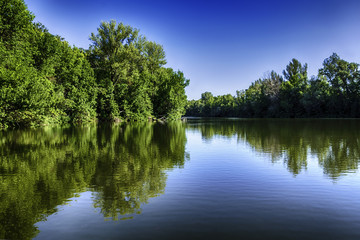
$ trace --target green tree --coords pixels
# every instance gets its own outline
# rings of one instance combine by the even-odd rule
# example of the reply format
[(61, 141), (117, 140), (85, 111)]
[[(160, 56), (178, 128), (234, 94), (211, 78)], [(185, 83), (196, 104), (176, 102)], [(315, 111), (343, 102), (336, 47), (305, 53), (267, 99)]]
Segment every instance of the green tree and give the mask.
[(264, 107), (264, 111), (263, 116), (270, 117), (275, 117), (279, 116), (279, 97), (282, 81), (283, 83), (283, 77), (278, 74), (274, 71), (271, 71), (268, 75), (263, 78), (262, 83), (261, 89), (262, 95), (262, 100)]
[(360, 87), (359, 83), (360, 79), (359, 64), (355, 63), (350, 63), (342, 59), (334, 52), (329, 58), (325, 59), (323, 63), (323, 67), (319, 71), (319, 77), (325, 78), (328, 82), (330, 86), (331, 94), (331, 98), (328, 107), (331, 115), (340, 116), (344, 117), (345, 116), (360, 117), (360, 104), (359, 100), (360, 94)]
[(34, 67), (34, 61), (33, 56), (37, 50), (33, 42), (37, 35), (38, 31), (32, 21), (34, 17), (28, 10), (23, 1), (19, 0), (0, 1), (0, 85), (0, 127), (28, 126), (41, 124), (45, 121), (46, 115), (51, 114), (49, 110), (54, 102), (54, 85)]
[[(112, 120), (120, 116), (120, 112), (125, 110), (123, 109), (119, 110), (119, 103), (121, 99), (124, 105), (127, 102), (122, 99), (125, 94), (131, 79), (127, 77), (129, 75), (128, 71), (130, 70), (130, 61), (128, 61), (128, 57), (132, 55), (132, 53), (136, 51), (134, 44), (138, 37), (138, 31), (127, 25), (118, 24), (113, 20), (109, 22), (102, 22), (97, 30), (98, 30), (97, 34), (92, 33), (90, 39), (93, 43), (90, 47), (90, 53), (89, 58), (95, 71), (97, 82), (99, 85), (98, 111), (99, 117), (103, 119)], [(126, 111), (127, 106), (124, 106)]]
[(201, 94), (201, 101), (203, 104), (204, 105), (201, 112), (203, 114), (206, 116), (214, 116), (213, 107), (214, 109), (214, 97), (212, 93), (210, 92), (205, 92)]
[(302, 104), (303, 104), (306, 112), (306, 116), (315, 117), (325, 117), (329, 115), (328, 103), (330, 99), (330, 87), (328, 82), (325, 78), (320, 76), (321, 77), (316, 77), (312, 78), (309, 82), (309, 87), (304, 96), (302, 100)]
[(44, 118), (43, 117), (49, 114), (47, 111), (52, 105), (54, 98), (54, 84), (40, 74), (38, 72), (35, 68), (31, 66), (31, 59), (25, 56), (23, 50), (13, 49), (15, 50), (6, 50), (4, 44), (0, 43), (0, 105), (1, 123), (2, 127), (29, 126), (43, 123)]
[(97, 92), (94, 74), (94, 72), (85, 56), (84, 52), (75, 47), (71, 48), (66, 42), (61, 42), (61, 49), (60, 66), (56, 69), (55, 69), (57, 88), (61, 90), (66, 100), (64, 110), (70, 118), (72, 122), (85, 122), (94, 120), (96, 117), (96, 100)]
[(159, 77), (158, 90), (156, 93), (154, 101), (154, 112), (156, 116), (161, 117), (165, 117), (173, 120), (178, 119), (185, 114), (185, 109), (187, 102), (187, 97), (185, 93), (185, 87), (189, 85), (189, 80), (185, 78), (183, 73), (180, 71), (175, 72), (172, 68), (162, 68)]
[(283, 74), (286, 80), (281, 85), (280, 97), (281, 97), (280, 103), (284, 116), (289, 117), (298, 117), (303, 116), (305, 110), (302, 104), (301, 105), (301, 100), (306, 90), (307, 86), (307, 64), (302, 65), (298, 60), (292, 58), (292, 61), (288, 64), (283, 72)]
[(13, 0), (9, 1), (1, 1), (0, 31), (2, 34), (0, 38), (0, 94), (0, 127), (34, 126), (63, 123), (71, 121), (80, 122), (91, 120), (95, 118), (95, 104), (96, 88), (92, 69), (83, 52), (76, 48), (72, 48), (62, 39), (49, 33), (45, 27), (39, 23), (34, 24), (32, 21), (34, 17), (27, 9), (23, 1)]
[(34, 15), (29, 12), (23, 0), (0, 0), (0, 41), (4, 43), (7, 48), (11, 48), (16, 46), (23, 45), (20, 43), (26, 43), (21, 40), (30, 37), (32, 34), (32, 20), (34, 19)]
[(153, 116), (164, 117), (171, 119), (179, 118), (184, 112), (186, 101), (185, 88), (190, 82), (184, 78), (182, 72), (175, 72), (171, 69), (167, 69), (162, 66), (166, 64), (165, 53), (162, 46), (151, 41), (147, 41), (145, 37), (139, 35), (139, 31), (121, 23), (119, 25), (113, 20), (109, 22), (102, 22), (98, 29), (98, 33), (91, 35), (92, 44), (90, 48), (90, 53), (89, 58), (95, 71), (97, 79), (99, 85), (98, 108), (99, 117), (103, 119), (113, 119), (117, 117), (136, 120), (146, 119)]
[[(99, 28), (97, 34), (92, 33), (90, 39), (92, 42), (90, 49), (90, 60), (95, 71), (98, 82), (101, 89), (98, 101), (100, 102), (98, 109), (99, 116), (103, 119), (111, 120), (120, 117), (131, 119), (139, 119), (149, 117), (152, 113), (152, 106), (149, 94), (150, 83), (144, 70), (146, 63), (146, 57), (149, 57), (149, 65), (154, 68), (156, 64), (156, 57), (152, 57), (159, 52), (151, 51), (152, 48), (147, 45), (145, 38), (139, 36), (138, 30), (122, 23), (118, 24), (113, 20), (109, 22), (102, 22)], [(142, 54), (144, 49), (147, 54)]]

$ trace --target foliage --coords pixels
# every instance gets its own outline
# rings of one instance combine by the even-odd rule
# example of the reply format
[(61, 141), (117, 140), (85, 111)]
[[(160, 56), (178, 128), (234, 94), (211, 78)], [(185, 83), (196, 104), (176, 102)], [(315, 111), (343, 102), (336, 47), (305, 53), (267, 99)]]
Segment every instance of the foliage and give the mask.
[(162, 68), (159, 75), (157, 86), (158, 88), (155, 94), (153, 99), (154, 107), (154, 113), (159, 117), (165, 117), (173, 120), (178, 119), (185, 114), (185, 107), (187, 103), (187, 99), (185, 93), (185, 87), (189, 85), (189, 80), (185, 79), (184, 74), (179, 71), (175, 72), (170, 68)]
[[(335, 53), (324, 61), (323, 68), (319, 70), (318, 76), (314, 76), (309, 80), (307, 74), (307, 64), (302, 65), (298, 60), (294, 59), (287, 65), (282, 76), (273, 71), (262, 78), (256, 81), (246, 90), (236, 91), (236, 96), (227, 95), (219, 96), (214, 96), (209, 92), (203, 93), (200, 100), (192, 100), (188, 102), (186, 116), (221, 117), (279, 117), (292, 118), (315, 117), (360, 117), (360, 79), (359, 64), (346, 62)], [(224, 105), (224, 99), (228, 100)]]
[(92, 70), (83, 52), (76, 48), (70, 46), (58, 36), (51, 35), (42, 24), (32, 22), (33, 16), (27, 9), (23, 1), (19, 0), (2, 1), (1, 16), (1, 27), (0, 50), (1, 54), (0, 69), (0, 117), (0, 127), (35, 126), (71, 122), (82, 122), (92, 120), (96, 117), (95, 110), (96, 85)]
[(329, 90), (331, 97), (329, 100), (329, 107), (330, 105), (329, 113), (330, 115), (341, 116), (360, 117), (360, 107), (359, 103), (360, 99), (360, 88), (359, 84), (360, 79), (359, 64), (355, 63), (350, 63), (342, 59), (335, 53), (333, 55), (323, 61), (323, 68), (319, 70), (319, 75), (327, 81), (329, 85)]
[(184, 88), (189, 84), (181, 72), (175, 72), (162, 66), (166, 64), (164, 48), (140, 35), (138, 30), (114, 21), (102, 22), (96, 34), (91, 34), (92, 45), (89, 50), (82, 50), (71, 46), (59, 36), (53, 35), (40, 23), (33, 23), (34, 16), (30, 13), (22, 0), (0, 0), (0, 128), (86, 122), (93, 121), (97, 118), (101, 120), (115, 120), (120, 118), (135, 120), (142, 120), (159, 115), (171, 118), (178, 118), (185, 112), (186, 98)]
[(166, 62), (165, 57), (165, 53), (162, 46), (148, 40), (144, 37), (139, 35), (139, 31), (127, 25), (118, 24), (113, 20), (109, 22), (102, 22), (99, 28), (97, 34), (92, 33), (90, 38), (92, 42), (89, 52), (89, 59), (94, 69), (101, 92), (98, 99), (99, 104), (98, 109), (99, 118), (106, 120), (113, 120), (117, 118), (136, 120), (146, 119), (154, 115), (158, 117), (178, 118), (185, 112), (186, 98), (184, 88), (189, 84), (181, 72), (175, 73), (172, 69), (163, 67)]

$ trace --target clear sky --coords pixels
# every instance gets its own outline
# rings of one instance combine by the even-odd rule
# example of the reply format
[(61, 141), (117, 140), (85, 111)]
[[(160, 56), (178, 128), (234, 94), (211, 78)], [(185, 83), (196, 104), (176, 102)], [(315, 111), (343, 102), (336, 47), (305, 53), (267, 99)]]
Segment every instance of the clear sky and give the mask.
[(51, 33), (64, 37), (69, 43), (78, 47), (88, 48), (90, 43), (89, 38), (91, 32), (96, 32), (101, 21), (115, 20), (139, 29), (141, 34), (163, 46), (167, 56), (168, 66), (176, 70), (181, 70), (190, 81), (190, 86), (186, 90), (189, 99), (198, 99), (204, 91), (209, 91), (216, 95), (235, 94), (236, 90), (246, 89), (253, 82), (272, 69), (280, 74), (292, 58), (296, 58), (303, 63), (309, 63), (309, 75), (316, 75), (324, 60), (334, 52), (347, 61), (360, 63), (360, 1), (335, 0), (259, 1), (232, 1), (228, 0), (210, 1), (184, 0), (180, 1), (132, 0), (25, 0), (29, 10), (35, 14), (35, 20), (45, 25)]

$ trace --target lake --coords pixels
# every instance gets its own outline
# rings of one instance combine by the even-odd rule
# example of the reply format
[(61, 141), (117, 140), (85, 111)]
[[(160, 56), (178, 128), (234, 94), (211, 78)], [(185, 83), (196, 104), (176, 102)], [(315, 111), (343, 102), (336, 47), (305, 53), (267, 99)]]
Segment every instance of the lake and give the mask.
[(209, 119), (193, 118), (184, 123), (180, 122), (164, 124), (156, 123), (133, 123), (113, 125), (2, 131), (0, 137), (0, 239), (254, 239), (360, 239), (360, 175), (358, 169), (360, 158), (360, 119)]

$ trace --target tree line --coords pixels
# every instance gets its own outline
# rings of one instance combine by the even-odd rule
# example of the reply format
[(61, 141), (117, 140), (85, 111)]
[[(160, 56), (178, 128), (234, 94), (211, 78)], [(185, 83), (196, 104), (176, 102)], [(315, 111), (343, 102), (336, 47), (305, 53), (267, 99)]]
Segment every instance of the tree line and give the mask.
[(102, 22), (96, 33), (92, 33), (90, 37), (91, 43), (89, 49), (83, 49), (71, 46), (61, 37), (49, 33), (43, 24), (34, 22), (34, 16), (27, 8), (23, 0), (0, 0), (0, 128), (23, 126), (33, 126), (85, 122), (97, 120), (106, 121), (133, 120), (144, 120), (150, 118), (159, 118), (176, 119), (185, 113), (186, 99), (185, 88), (189, 83), (182, 72), (164, 67), (166, 63), (165, 54), (163, 47), (139, 34), (139, 30), (115, 21)]
[(282, 75), (272, 71), (265, 76), (252, 83), (250, 87), (245, 90), (237, 91), (235, 96), (230, 94), (218, 96), (213, 96), (211, 92), (206, 92), (201, 95), (201, 99), (188, 101), (186, 116), (192, 116), (215, 117), (249, 117), (292, 118), (315, 117), (360, 117), (360, 75), (358, 63), (348, 62), (342, 59), (334, 52), (332, 55), (324, 60), (322, 68), (318, 72), (317, 76), (308, 77), (307, 64), (302, 64), (296, 59), (292, 59), (285, 69)]

